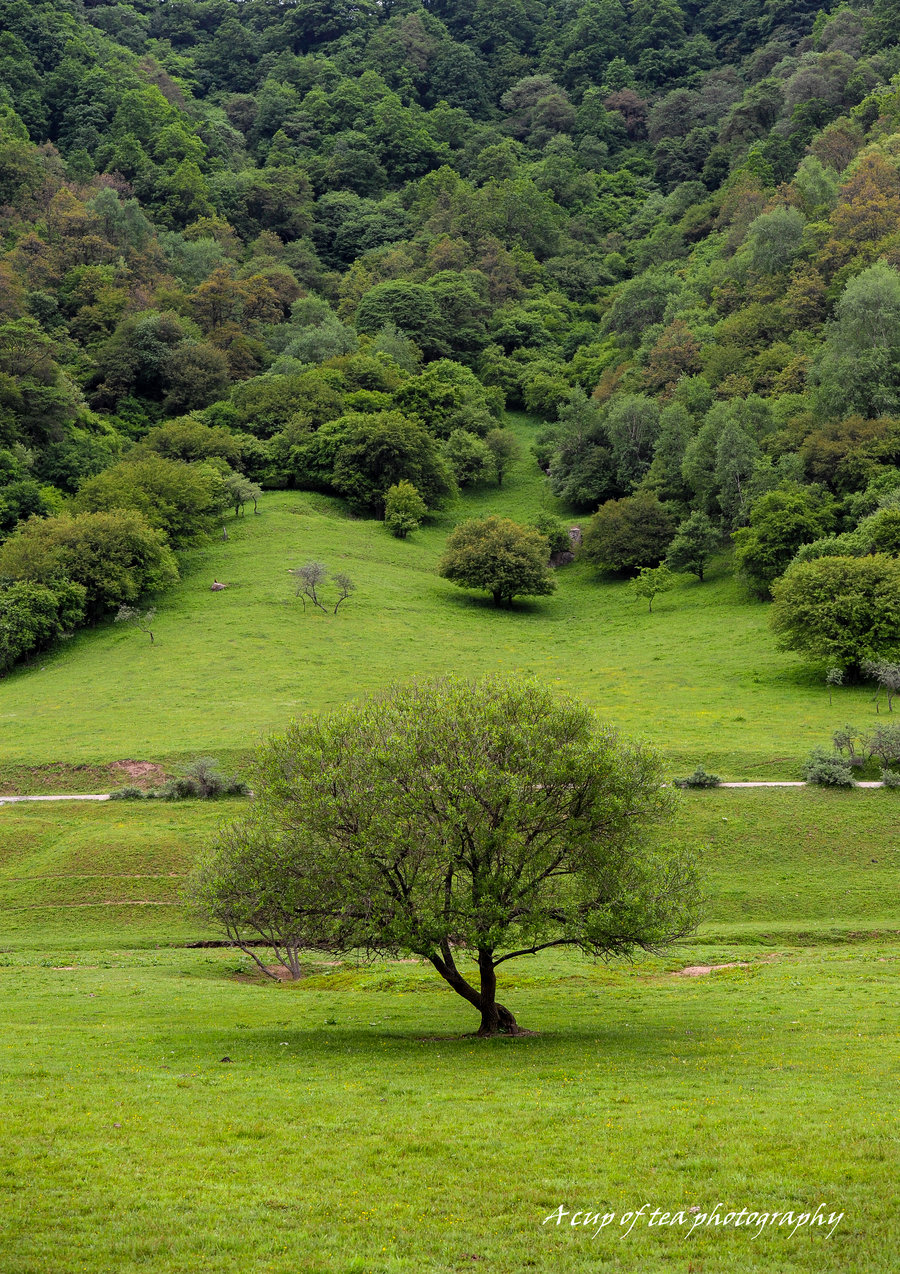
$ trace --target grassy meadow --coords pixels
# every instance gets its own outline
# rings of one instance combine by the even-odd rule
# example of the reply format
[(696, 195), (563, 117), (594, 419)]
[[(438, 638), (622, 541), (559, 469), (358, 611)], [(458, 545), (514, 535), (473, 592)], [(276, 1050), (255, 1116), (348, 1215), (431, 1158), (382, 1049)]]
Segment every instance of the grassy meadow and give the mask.
[[(21, 791), (108, 788), (90, 766), (130, 758), (177, 763), (206, 752), (238, 762), (257, 741), (295, 716), (329, 709), (400, 679), (451, 672), (528, 671), (577, 696), (624, 730), (662, 746), (676, 771), (702, 763), (730, 778), (798, 777), (805, 754), (846, 720), (865, 721), (874, 711), (867, 689), (840, 689), (830, 706), (821, 671), (775, 649), (764, 604), (749, 600), (722, 560), (702, 585), (689, 576), (655, 602), (653, 613), (632, 600), (626, 581), (603, 579), (582, 563), (560, 570), (557, 594), (503, 611), (439, 578), (434, 570), (450, 527), (467, 515), (495, 512), (526, 520), (544, 509), (561, 512), (528, 454), (503, 486), (473, 493), (406, 541), (394, 540), (378, 522), (350, 518), (339, 501), (301, 492), (266, 493), (259, 516), (228, 520), (229, 539), (205, 545), (187, 557), (180, 586), (160, 600), (153, 645), (136, 630), (110, 624), (85, 631), (0, 682), (0, 775)], [(301, 609), (288, 570), (312, 558), (351, 575), (359, 590), (336, 616)], [(525, 416), (511, 418), (526, 448), (537, 426)], [(89, 766), (80, 776), (45, 769), (59, 762)], [(229, 583), (226, 592), (210, 593), (213, 577)]]
[[(753, 790), (686, 793), (672, 834), (704, 845), (710, 905), (698, 939), (658, 957), (605, 966), (555, 952), (503, 966), (503, 996), (534, 1036), (485, 1042), (467, 1038), (475, 1014), (417, 962), (309, 963), (307, 977), (293, 985), (263, 981), (241, 952), (183, 946), (208, 934), (178, 904), (178, 885), (201, 840), (241, 804), (0, 807), (0, 1000), (5, 1204), (0, 1259), (3, 1274), (296, 1274), (440, 1274), (479, 1268), (492, 1274), (697, 1271), (709, 1274), (892, 1273), (900, 1234), (896, 1205), (898, 969), (897, 849), (883, 835), (893, 818), (893, 793)], [(618, 1218), (646, 1203), (669, 1210), (844, 1211), (833, 1235), (774, 1227), (762, 1230), (637, 1226), (626, 1236)], [(601, 1234), (542, 1221), (560, 1206), (617, 1214)], [(736, 966), (694, 978), (679, 972), (696, 964)]]
[[(553, 951), (502, 966), (502, 994), (531, 1037), (474, 1041), (475, 1014), (418, 961), (310, 962), (299, 984), (270, 982), (239, 951), (186, 945), (218, 936), (185, 911), (178, 891), (200, 847), (242, 802), (0, 805), (0, 1086), (4, 1092), (2, 1274), (519, 1274), (894, 1274), (900, 1234), (896, 1197), (900, 925), (896, 792), (799, 789), (686, 791), (670, 836), (703, 849), (707, 900), (704, 923), (692, 941), (631, 964), (597, 965)], [(529, 461), (505, 485), (467, 498), (405, 543), (322, 496), (268, 493), (257, 516), (228, 522), (229, 539), (200, 548), (187, 561), (182, 584), (160, 602), (153, 647), (142, 634), (110, 624), (80, 635), (0, 683), (1, 790), (104, 790), (125, 780), (109, 763), (134, 758), (174, 766), (202, 752), (240, 763), (257, 740), (298, 714), (321, 711), (413, 674), (523, 669), (574, 693), (629, 732), (660, 745), (675, 772), (702, 763), (732, 778), (797, 777), (802, 756), (841, 722), (873, 713), (867, 691), (839, 690), (831, 707), (819, 674), (773, 648), (764, 606), (748, 601), (720, 561), (704, 585), (685, 579), (648, 613), (617, 583), (577, 565), (560, 572), (556, 596), (503, 612), (439, 579), (434, 568), (451, 525), (474, 511), (528, 518), (552, 503)], [(621, 1225), (621, 1216), (646, 1204), (666, 1210), (845, 1213), (828, 1239), (824, 1231), (673, 1226)], [(336, 617), (302, 610), (287, 570), (313, 557), (352, 575), (360, 590)], [(603, 1231), (542, 1222), (558, 1208), (616, 1214)], [(525, 443), (533, 425), (515, 419)], [(697, 977), (682, 970), (723, 965)]]

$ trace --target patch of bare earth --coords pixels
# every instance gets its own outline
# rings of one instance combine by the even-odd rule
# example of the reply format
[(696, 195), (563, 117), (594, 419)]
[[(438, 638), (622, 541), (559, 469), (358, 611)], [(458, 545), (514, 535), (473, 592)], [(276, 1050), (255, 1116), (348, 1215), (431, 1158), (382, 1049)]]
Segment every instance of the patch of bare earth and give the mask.
[(165, 782), (168, 776), (162, 766), (152, 762), (132, 760), (122, 760), (111, 763), (108, 768), (111, 776), (115, 779), (122, 780), (126, 778), (135, 786), (146, 788), (159, 785)]

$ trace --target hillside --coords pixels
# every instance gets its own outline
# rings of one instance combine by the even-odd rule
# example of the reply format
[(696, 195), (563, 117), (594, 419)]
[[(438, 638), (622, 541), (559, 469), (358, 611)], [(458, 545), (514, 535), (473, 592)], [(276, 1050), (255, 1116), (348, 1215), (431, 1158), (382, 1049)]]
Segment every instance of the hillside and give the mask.
[[(884, 828), (892, 818), (896, 796), (890, 792), (829, 793), (812, 790), (753, 790), (687, 794), (682, 800), (669, 838), (701, 849), (707, 901), (700, 933), (687, 944), (709, 947), (702, 962), (731, 959), (734, 947), (815, 946), (833, 941), (896, 940), (898, 849), (885, 843)], [(0, 866), (0, 946), (29, 960), (28, 952), (96, 950), (171, 945), (220, 936), (191, 917), (179, 895), (182, 882), (200, 850), (223, 821), (241, 815), (239, 802), (216, 803), (23, 806), (0, 807), (4, 849)], [(663, 957), (675, 969), (685, 962), (680, 946)], [(511, 965), (504, 976), (515, 986), (527, 972)], [(385, 972), (377, 965), (371, 976), (377, 981)]]
[[(683, 535), (722, 562), (707, 595), (723, 587), (724, 563), (736, 573), (733, 595), (770, 599), (779, 579), (843, 578), (898, 592), (900, 324), (897, 32), (887, 0), (868, 8), (746, 3), (726, 16), (718, 5), (519, 5), (513, 22), (482, 0), (467, 6), (155, 4), (24, 6), (0, 4), (6, 70), (0, 112), (0, 487), (0, 665), (7, 670), (86, 624), (99, 652), (109, 639), (102, 624), (120, 609), (165, 597), (228, 509), (247, 510), (262, 490), (306, 490), (343, 498), (357, 518), (380, 519), (390, 486), (412, 480), (428, 508), (420, 573), (462, 487), (465, 509), (507, 508), (526, 521), (548, 505), (586, 529), (582, 566), (567, 577), (575, 612), (590, 615), (601, 581), (667, 560), (687, 579), (696, 567)], [(890, 599), (862, 635), (782, 636), (800, 652), (810, 689), (833, 666), (856, 678), (863, 663), (899, 657), (898, 609)], [(576, 651), (573, 673), (612, 681), (611, 708), (666, 692), (615, 636), (594, 674)], [(503, 408), (539, 416), (546, 426), (530, 439), (528, 499), (507, 504), (497, 464), (510, 445)], [(760, 678), (777, 657), (761, 612), (748, 605), (727, 617)], [(626, 551), (610, 548), (609, 526), (629, 518), (650, 530)], [(762, 760), (762, 749), (706, 734), (704, 752)], [(214, 658), (181, 699), (189, 705), (218, 670)], [(338, 675), (329, 691), (302, 689), (315, 704), (347, 695)], [(89, 728), (58, 743), (94, 757)], [(391, 662), (394, 632), (375, 642), (374, 666)], [(622, 653), (638, 685), (621, 689)], [(260, 649), (249, 636), (232, 671)], [(809, 698), (797, 728), (819, 713)], [(720, 675), (710, 667), (689, 688)], [(270, 724), (252, 709), (251, 728)]]

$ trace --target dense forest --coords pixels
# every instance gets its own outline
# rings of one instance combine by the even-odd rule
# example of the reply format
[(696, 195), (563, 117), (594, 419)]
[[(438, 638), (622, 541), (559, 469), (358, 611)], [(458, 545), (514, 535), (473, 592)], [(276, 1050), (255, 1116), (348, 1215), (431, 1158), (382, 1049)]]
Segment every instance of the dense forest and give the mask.
[(700, 575), (711, 545), (734, 543), (736, 568), (761, 598), (796, 557), (900, 555), (900, 3), (814, 7), (803, 0), (550, 0), (416, 0), (171, 1), (0, 3), (0, 666), (177, 579), (177, 551), (205, 535), (224, 508), (240, 509), (264, 487), (309, 487), (343, 496), (360, 515), (383, 516), (386, 489), (407, 480), (432, 510), (468, 482), (502, 481), (505, 407), (542, 418), (535, 454), (554, 493), (587, 524), (584, 551), (600, 568), (628, 570), (669, 560)]

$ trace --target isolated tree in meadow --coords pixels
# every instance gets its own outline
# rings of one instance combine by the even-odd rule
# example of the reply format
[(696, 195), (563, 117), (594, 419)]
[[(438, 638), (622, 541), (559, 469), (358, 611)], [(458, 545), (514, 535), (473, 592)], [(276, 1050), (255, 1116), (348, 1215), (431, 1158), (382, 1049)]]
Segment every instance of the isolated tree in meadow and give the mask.
[(227, 498), (236, 516), (243, 516), (246, 503), (253, 502), (254, 514), (258, 513), (258, 501), (262, 495), (262, 488), (256, 483), (238, 473), (231, 473), (224, 480)]
[(772, 587), (774, 601), (770, 614), (770, 621), (778, 637), (780, 648), (794, 650), (810, 658), (838, 665), (855, 674), (868, 662), (879, 663), (900, 655), (900, 560), (883, 554), (864, 557), (825, 557), (793, 565)]
[(410, 532), (418, 529), (427, 513), (427, 507), (413, 483), (402, 480), (388, 488), (385, 497), (385, 525), (396, 538), (405, 538)]
[(327, 567), (322, 563), (311, 561), (298, 568), (291, 568), (290, 572), (296, 581), (296, 596), (300, 597), (305, 611), (307, 599), (316, 607), (324, 611), (326, 609), (319, 597), (319, 588), (324, 584), (328, 577)]
[(251, 942), (263, 938), (297, 977), (303, 948), (347, 955), (420, 955), (480, 1014), (479, 1037), (522, 1033), (511, 1010), (497, 1000), (497, 969), (509, 959), (564, 945), (601, 959), (657, 949), (692, 932), (699, 898), (693, 855), (652, 835), (671, 815), (675, 794), (663, 785), (660, 761), (646, 746), (625, 741), (574, 700), (558, 698), (534, 681), (493, 677), (402, 686), (322, 718), (295, 723), (264, 746), (257, 761), (252, 812), (222, 833), (195, 870), (188, 892), (201, 913), (264, 966)]
[(481, 589), (491, 593), (495, 605), (509, 606), (517, 595), (538, 596), (551, 594), (556, 589), (556, 581), (548, 565), (549, 547), (547, 539), (535, 528), (521, 525), (508, 518), (493, 516), (482, 519), (474, 518), (462, 522), (451, 532), (438, 567), (439, 575), (463, 587)]
[(705, 570), (709, 558), (719, 544), (719, 534), (708, 517), (702, 511), (695, 511), (679, 525), (674, 538), (671, 542), (666, 557), (666, 563), (670, 570), (677, 573), (694, 573), (702, 583)]
[(652, 613), (652, 606), (654, 598), (659, 594), (671, 589), (675, 581), (672, 573), (664, 563), (656, 567), (645, 567), (641, 568), (637, 577), (632, 581), (630, 588), (634, 600), (641, 600), (646, 599), (648, 603), (648, 612)]
[(154, 644), (154, 636), (152, 628), (156, 613), (155, 607), (144, 610), (131, 606), (124, 605), (119, 608), (114, 620), (115, 623), (128, 623), (150, 637), (150, 644)]

